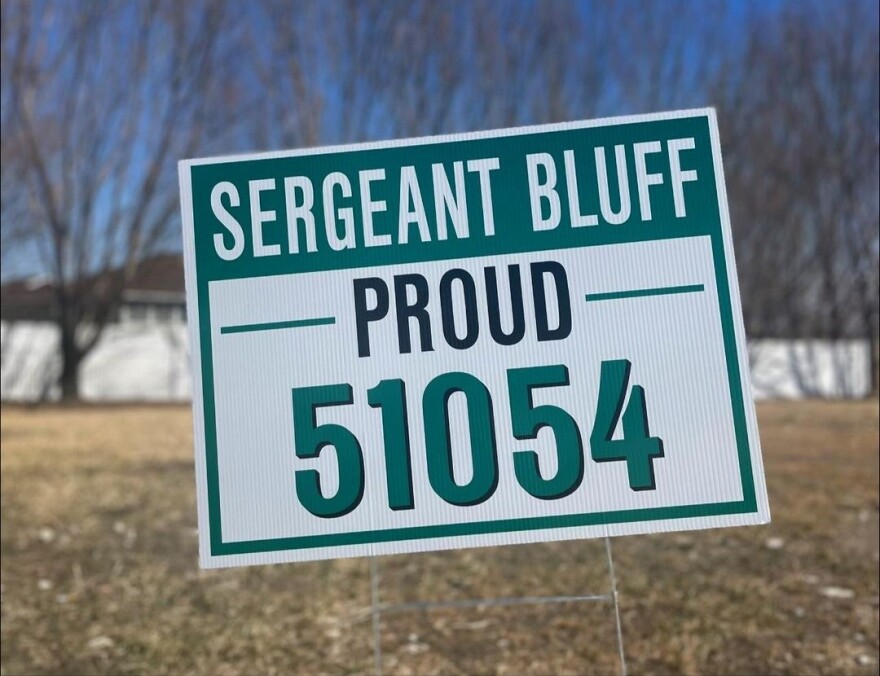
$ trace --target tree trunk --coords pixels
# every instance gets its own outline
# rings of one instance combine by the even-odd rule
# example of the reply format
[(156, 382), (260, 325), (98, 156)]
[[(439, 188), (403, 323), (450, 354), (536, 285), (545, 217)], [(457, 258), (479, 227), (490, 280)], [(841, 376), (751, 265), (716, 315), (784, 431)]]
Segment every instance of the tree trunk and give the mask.
[(872, 334), (869, 339), (870, 359), (870, 381), (871, 383), (870, 394), (876, 396), (880, 391), (880, 362), (880, 341)]
[(75, 342), (75, 327), (70, 328), (63, 325), (59, 327), (61, 331), (61, 371), (59, 380), (62, 402), (72, 402), (79, 400), (79, 369), (83, 354), (78, 349)]

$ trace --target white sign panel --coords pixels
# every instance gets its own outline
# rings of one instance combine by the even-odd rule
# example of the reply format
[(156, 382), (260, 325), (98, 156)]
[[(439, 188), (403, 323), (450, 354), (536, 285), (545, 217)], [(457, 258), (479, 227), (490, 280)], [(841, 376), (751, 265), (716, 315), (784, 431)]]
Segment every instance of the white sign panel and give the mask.
[(216, 567), (766, 523), (769, 513), (752, 398), (715, 117), (711, 109), (450, 136), (181, 162), (180, 169), (189, 316), (193, 347), (195, 432), (201, 564)]

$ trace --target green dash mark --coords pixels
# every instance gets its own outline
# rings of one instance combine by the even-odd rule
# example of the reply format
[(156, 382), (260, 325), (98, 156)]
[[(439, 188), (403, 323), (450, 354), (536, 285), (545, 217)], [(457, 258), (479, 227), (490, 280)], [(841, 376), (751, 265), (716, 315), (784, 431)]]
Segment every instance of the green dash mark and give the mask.
[(704, 284), (698, 284), (696, 285), (690, 285), (654, 288), (592, 294), (588, 294), (584, 297), (587, 302), (630, 298), (656, 296), (700, 292), (704, 291)]
[(220, 327), (221, 334), (227, 334), (295, 328), (336, 324), (336, 317), (323, 317), (318, 318), (284, 321), (280, 322), (262, 323)]

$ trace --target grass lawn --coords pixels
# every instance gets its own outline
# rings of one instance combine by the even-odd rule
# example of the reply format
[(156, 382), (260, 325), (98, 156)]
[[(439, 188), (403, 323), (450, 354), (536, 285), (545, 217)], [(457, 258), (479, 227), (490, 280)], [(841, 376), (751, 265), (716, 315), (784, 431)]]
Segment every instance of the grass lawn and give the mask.
[[(369, 561), (362, 559), (204, 572), (198, 569), (190, 410), (186, 407), (3, 408), (2, 414), (2, 674), (160, 673), (235, 674), (371, 672), (373, 667)], [(614, 539), (626, 653), (631, 673), (720, 673), (877, 674), (878, 667), (878, 402), (762, 403), (758, 412), (774, 523), (762, 527)], [(408, 612), (384, 617), (382, 637), (385, 673), (496, 673), (500, 674), (615, 673), (619, 670), (613, 608), (606, 602)], [(608, 580), (603, 541), (584, 541), (381, 558), (381, 599), (386, 602), (463, 599), (515, 595), (608, 593)]]

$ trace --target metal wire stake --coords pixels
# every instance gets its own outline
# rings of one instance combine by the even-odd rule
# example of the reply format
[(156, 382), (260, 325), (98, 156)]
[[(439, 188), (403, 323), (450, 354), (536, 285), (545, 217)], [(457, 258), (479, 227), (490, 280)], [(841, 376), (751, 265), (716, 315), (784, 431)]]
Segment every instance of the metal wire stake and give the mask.
[[(426, 610), (437, 608), (460, 608), (504, 606), (526, 604), (559, 603), (578, 601), (592, 601), (613, 600), (614, 606), (618, 647), (622, 676), (627, 676), (628, 672), (624, 647), (616, 577), (610, 538), (606, 536), (605, 545), (611, 590), (609, 595), (600, 594), (575, 596), (523, 597), (510, 597), (490, 599), (478, 599), (462, 601), (407, 603), (384, 607), (387, 612)], [(381, 639), (381, 613), (383, 609), (381, 602), (379, 588), (380, 577), (378, 556), (370, 559), (372, 617), (374, 653), (374, 666), (376, 676), (382, 676), (383, 670)]]
[(605, 543), (611, 586), (611, 595), (613, 599), (615, 614), (617, 635), (622, 676), (627, 676), (627, 667), (624, 648), (621, 618), (618, 598), (618, 594), (614, 564), (612, 555), (611, 542), (610, 538), (606, 536)]
[(371, 588), (372, 616), (374, 651), (374, 667), (376, 676), (382, 676), (381, 626), (381, 619), (380, 615), (381, 611), (379, 593), (379, 580), (378, 557), (374, 556), (370, 560)]

